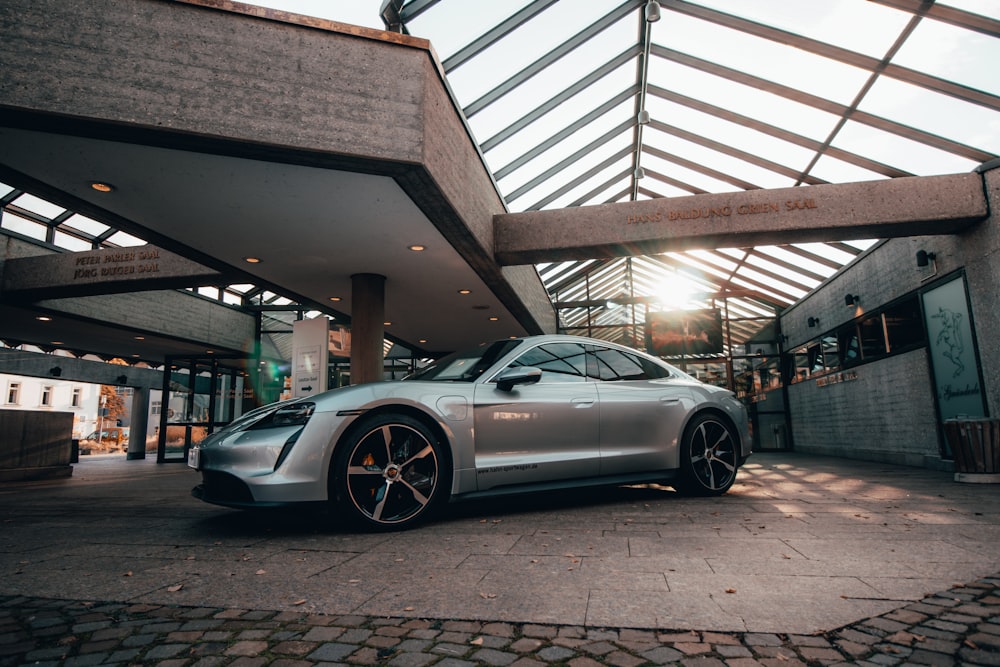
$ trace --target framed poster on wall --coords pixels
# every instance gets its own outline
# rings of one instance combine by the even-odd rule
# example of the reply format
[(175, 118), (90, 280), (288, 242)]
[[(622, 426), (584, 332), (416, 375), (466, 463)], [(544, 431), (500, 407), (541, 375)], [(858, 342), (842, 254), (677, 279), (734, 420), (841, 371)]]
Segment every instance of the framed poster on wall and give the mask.
[(969, 310), (964, 277), (959, 277), (922, 293), (925, 323), (940, 420), (985, 416), (985, 399), (982, 390), (978, 357)]

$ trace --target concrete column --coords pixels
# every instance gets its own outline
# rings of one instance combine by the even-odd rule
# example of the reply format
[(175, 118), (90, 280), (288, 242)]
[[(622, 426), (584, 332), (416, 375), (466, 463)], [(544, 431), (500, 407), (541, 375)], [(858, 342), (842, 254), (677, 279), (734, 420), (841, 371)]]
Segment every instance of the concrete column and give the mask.
[(383, 347), (385, 312), (385, 277), (377, 274), (353, 274), (352, 279), (351, 340), (351, 384), (357, 384), (382, 381), (383, 377), (384, 355)]
[(127, 460), (145, 459), (146, 443), (146, 434), (148, 422), (150, 389), (146, 387), (142, 387), (134, 387), (131, 406), (129, 434), (127, 456)]

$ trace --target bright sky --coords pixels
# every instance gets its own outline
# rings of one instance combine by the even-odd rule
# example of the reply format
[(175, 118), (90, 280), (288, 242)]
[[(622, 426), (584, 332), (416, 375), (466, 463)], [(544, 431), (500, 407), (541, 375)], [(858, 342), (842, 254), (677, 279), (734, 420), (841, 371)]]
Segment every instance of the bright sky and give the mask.
[(254, 0), (248, 3), (282, 10), (371, 28), (384, 29), (384, 25), (378, 14), (383, 0)]

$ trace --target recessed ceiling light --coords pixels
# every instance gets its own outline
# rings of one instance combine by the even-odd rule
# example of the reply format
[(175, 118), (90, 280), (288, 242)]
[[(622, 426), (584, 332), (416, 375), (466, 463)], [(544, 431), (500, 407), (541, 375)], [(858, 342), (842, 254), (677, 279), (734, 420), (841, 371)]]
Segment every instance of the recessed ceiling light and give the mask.
[(467, 295), (471, 294), (471, 290), (467, 289), (462, 289), (458, 290), (458, 293), (462, 295)]
[(420, 252), (426, 250), (426, 246), (425, 246), (421, 244), (413, 244), (408, 246), (408, 249), (415, 252)]
[(205, 353), (209, 354), (214, 354), (214, 350), (209, 349), (205, 351), (207, 352)]
[(62, 341), (51, 341), (51, 344), (54, 345), (62, 345), (65, 343)]
[(429, 342), (426, 340), (428, 339), (419, 339), (418, 342), (422, 344)]
[(134, 340), (141, 341), (145, 340), (144, 336), (136, 336), (135, 335)]
[(488, 318), (490, 322), (491, 321), (498, 321), (499, 319), (500, 318), (496, 316), (492, 316)]
[(254, 264), (262, 262), (261, 261), (261, 259), (257, 257), (249, 256), (248, 257), (244, 257), (244, 261), (248, 263)]
[(52, 318), (48, 316), (40, 315), (35, 318), (36, 320), (44, 322), (48, 322), (52, 320)]
[(387, 326), (391, 326), (392, 322), (390, 321), (386, 321), (382, 323), (384, 324), (382, 325)]
[(329, 300), (333, 302), (338, 302), (342, 300), (342, 298), (338, 296), (332, 296), (328, 298), (330, 299)]
[(106, 182), (98, 181), (90, 181), (90, 187), (94, 190), (98, 192), (105, 193), (109, 193), (116, 189), (112, 184)]

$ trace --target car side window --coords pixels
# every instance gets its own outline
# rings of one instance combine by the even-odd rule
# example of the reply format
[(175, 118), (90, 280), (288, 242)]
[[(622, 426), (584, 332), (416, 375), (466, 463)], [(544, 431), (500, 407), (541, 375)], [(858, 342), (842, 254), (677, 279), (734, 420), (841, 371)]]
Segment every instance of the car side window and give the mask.
[(575, 343), (550, 343), (535, 347), (518, 356), (508, 367), (529, 366), (538, 368), (542, 370), (541, 382), (582, 382), (587, 381), (586, 372), (586, 350), (582, 345)]
[(592, 350), (592, 357), (593, 361), (590, 376), (602, 381), (631, 381), (655, 379), (670, 377), (670, 372), (666, 369), (639, 356), (615, 349), (604, 348), (595, 346)]

